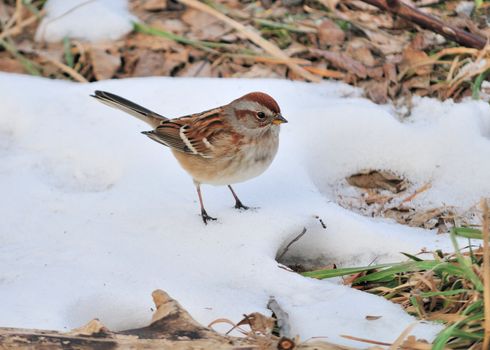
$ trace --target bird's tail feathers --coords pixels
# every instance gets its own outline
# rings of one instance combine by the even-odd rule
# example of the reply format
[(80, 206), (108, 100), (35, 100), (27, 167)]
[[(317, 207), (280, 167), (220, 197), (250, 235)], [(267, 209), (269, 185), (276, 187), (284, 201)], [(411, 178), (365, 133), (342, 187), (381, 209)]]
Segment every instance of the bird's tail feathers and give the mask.
[(101, 102), (107, 105), (121, 110), (128, 113), (141, 120), (149, 124), (154, 127), (157, 127), (163, 121), (167, 120), (169, 119), (126, 99), (111, 93), (97, 90), (94, 95), (90, 95), (95, 98)]

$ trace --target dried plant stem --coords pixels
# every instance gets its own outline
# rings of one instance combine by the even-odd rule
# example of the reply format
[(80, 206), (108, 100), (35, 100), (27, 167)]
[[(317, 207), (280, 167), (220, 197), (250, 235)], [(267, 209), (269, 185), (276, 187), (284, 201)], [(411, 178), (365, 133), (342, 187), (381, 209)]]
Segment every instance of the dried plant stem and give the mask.
[(287, 62), (286, 65), (294, 72), (308, 81), (319, 82), (320, 78), (312, 74), (294, 62), (290, 61), (290, 57), (274, 44), (268, 41), (254, 31), (240, 23), (230, 18), (209, 6), (196, 0), (180, 0), (180, 2), (188, 6), (206, 13), (222, 21), (237, 30), (258, 46), (271, 55), (278, 58), (283, 59)]
[(262, 56), (247, 54), (227, 54), (223, 55), (226, 56), (234, 58), (249, 59), (257, 62), (275, 64), (284, 64), (288, 61), (292, 61), (298, 64), (310, 64), (309, 60), (298, 58), (290, 58), (289, 60), (285, 60), (280, 58), (267, 56)]
[(43, 16), (44, 16), (45, 12), (43, 9), (39, 14), (35, 15), (33, 15), (24, 20), (19, 22), (13, 27), (7, 29), (0, 33), (0, 39), (4, 39), (6, 37), (16, 35), (21, 33), (23, 28), (30, 25), (34, 23), (38, 20)]
[(79, 82), (86, 83), (89, 81), (79, 73), (72, 68), (54, 59), (53, 59), (46, 55), (41, 54), (37, 52), (36, 54), (44, 60), (52, 64), (74, 79), (74, 80)]
[(483, 345), (482, 349), (490, 349), (490, 265), (489, 228), (490, 221), (488, 203), (486, 199), (481, 199), (481, 206), (483, 217), (483, 227), (482, 231), (483, 241), (483, 274), (484, 296), (484, 338)]

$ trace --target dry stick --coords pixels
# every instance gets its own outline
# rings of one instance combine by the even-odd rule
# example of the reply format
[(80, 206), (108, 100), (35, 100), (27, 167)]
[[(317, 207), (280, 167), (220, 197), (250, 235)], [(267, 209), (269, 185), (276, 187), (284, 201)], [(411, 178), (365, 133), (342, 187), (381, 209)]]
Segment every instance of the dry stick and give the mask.
[(483, 345), (482, 349), (490, 349), (490, 261), (489, 232), (489, 220), (490, 222), (488, 203), (486, 199), (482, 199), (480, 204), (482, 209), (483, 219), (483, 226), (482, 230), (483, 242), (483, 273), (484, 295), (484, 338)]
[(445, 24), (444, 22), (437, 18), (420, 11), (416, 8), (409, 5), (400, 0), (361, 0), (364, 2), (377, 7), (385, 11), (388, 11), (416, 24), (420, 25), (423, 28), (428, 29), (439, 34), (464, 46), (480, 49), (483, 49), (487, 43), (487, 39), (479, 35), (473, 34), (458, 28)]
[(286, 65), (294, 72), (308, 81), (319, 82), (321, 79), (307, 71), (296, 63), (290, 61), (290, 57), (274, 44), (268, 41), (254, 31), (246, 27), (242, 24), (230, 18), (209, 6), (196, 0), (178, 0), (182, 3), (197, 10), (202, 11), (224, 22), (240, 32), (247, 37), (247, 38), (273, 56), (286, 61)]
[(278, 256), (276, 260), (278, 261), (282, 260), (281, 259), (286, 253), (293, 243), (294, 243), (300, 239), (307, 231), (308, 230), (304, 227), (301, 233), (297, 236), (289, 243), (287, 245), (284, 249), (282, 253)]

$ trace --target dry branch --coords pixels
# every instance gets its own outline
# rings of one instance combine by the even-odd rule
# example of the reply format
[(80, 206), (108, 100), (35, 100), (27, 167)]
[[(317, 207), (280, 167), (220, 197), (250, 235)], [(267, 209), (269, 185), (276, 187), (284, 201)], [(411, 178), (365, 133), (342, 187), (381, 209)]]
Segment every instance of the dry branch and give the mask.
[[(109, 331), (99, 320), (93, 320), (86, 325), (67, 333), (45, 330), (10, 328), (0, 328), (0, 349), (25, 349), (30, 350), (41, 349), (52, 350), (72, 348), (80, 350), (99, 349), (155, 349), (163, 350), (170, 349), (175, 350), (186, 349), (241, 350), (245, 349), (254, 350), (277, 349), (279, 344), (285, 340), (272, 335), (266, 336), (252, 335), (240, 338), (222, 335), (197, 323), (181, 305), (166, 293), (160, 290), (155, 290), (152, 295), (157, 309), (154, 314), (150, 326), (118, 332)], [(297, 345), (294, 349), (313, 350), (345, 350), (350, 348), (335, 345), (324, 342), (309, 342)]]
[(464, 46), (480, 49), (483, 49), (487, 43), (487, 39), (479, 35), (473, 34), (453, 26), (447, 24), (437, 18), (422, 12), (416, 8), (409, 5), (400, 0), (361, 0), (364, 2), (380, 8), (382, 10), (390, 12), (397, 15), (407, 20), (419, 25), (423, 28), (430, 30), (458, 43)]

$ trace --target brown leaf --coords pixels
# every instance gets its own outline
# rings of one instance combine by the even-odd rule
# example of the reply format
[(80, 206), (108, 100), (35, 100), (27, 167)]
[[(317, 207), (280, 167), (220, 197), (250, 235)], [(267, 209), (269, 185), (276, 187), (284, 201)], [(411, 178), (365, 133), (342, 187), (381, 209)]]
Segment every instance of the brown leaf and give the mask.
[(345, 33), (336, 23), (329, 19), (324, 19), (318, 27), (318, 36), (321, 47), (335, 46), (340, 45), (344, 42), (345, 38)]
[(430, 74), (433, 68), (433, 64), (421, 64), (428, 62), (429, 58), (427, 54), (423, 51), (413, 48), (412, 45), (408, 45), (403, 51), (402, 61), (400, 64), (400, 71), (405, 72), (409, 75), (413, 74), (421, 76), (425, 76)]
[(73, 329), (71, 332), (67, 333), (71, 335), (84, 336), (92, 336), (95, 334), (99, 334), (103, 333), (108, 334), (111, 332), (97, 319), (93, 319), (85, 325), (79, 328)]
[(138, 49), (142, 49), (161, 50), (169, 51), (179, 45), (172, 40), (161, 37), (148, 35), (139, 33), (135, 33), (127, 39), (126, 44), (129, 47), (134, 47)]
[(374, 170), (370, 171), (366, 171), (356, 174), (352, 175), (346, 179), (350, 185), (362, 188), (374, 188), (387, 190), (391, 192), (396, 193), (400, 192), (406, 189), (407, 185), (407, 181), (400, 177), (389, 171), (379, 170)]
[(26, 73), (26, 72), (22, 64), (17, 60), (13, 58), (6, 56), (8, 54), (2, 53), (0, 56), (0, 71), (14, 73)]
[(271, 334), (275, 324), (275, 318), (265, 316), (257, 312), (246, 315), (244, 315), (244, 319), (238, 322), (237, 326), (244, 325), (246, 324), (250, 326), (252, 332), (267, 335)]
[(132, 75), (140, 77), (158, 75), (163, 75), (164, 71), (163, 68), (163, 64), (165, 57), (163, 53), (158, 51), (144, 50), (140, 50), (138, 55), (138, 59), (135, 66)]
[(363, 79), (367, 77), (367, 71), (365, 66), (361, 63), (353, 59), (346, 54), (332, 51), (321, 50), (315, 49), (310, 49), (311, 52), (322, 57), (332, 64), (334, 67), (345, 70)]
[(221, 36), (230, 31), (230, 27), (225, 24), (214, 17), (204, 12), (192, 9), (187, 9), (181, 18), (183, 22), (190, 26), (192, 32), (189, 37), (200, 40), (219, 40)]
[(368, 80), (363, 82), (359, 85), (364, 88), (366, 96), (374, 102), (378, 104), (384, 104), (388, 102), (388, 81), (386, 80), (382, 81)]
[(210, 63), (205, 61), (197, 61), (199, 62), (194, 62), (186, 65), (185, 68), (180, 71), (179, 71), (178, 75), (180, 76), (193, 77), (211, 77), (212, 75), (212, 67)]
[(167, 6), (167, 1), (165, 0), (146, 0), (146, 1), (143, 6), (143, 9), (150, 12), (159, 11), (165, 10)]
[(92, 46), (89, 50), (92, 63), (94, 76), (98, 80), (103, 80), (112, 78), (121, 65), (121, 58), (118, 50), (112, 49), (108, 47)]
[(371, 51), (363, 40), (350, 40), (347, 45), (346, 52), (354, 59), (362, 63), (368, 67), (374, 67), (377, 63), (377, 61), (372, 54)]

